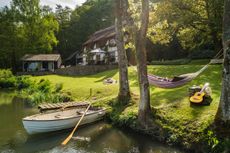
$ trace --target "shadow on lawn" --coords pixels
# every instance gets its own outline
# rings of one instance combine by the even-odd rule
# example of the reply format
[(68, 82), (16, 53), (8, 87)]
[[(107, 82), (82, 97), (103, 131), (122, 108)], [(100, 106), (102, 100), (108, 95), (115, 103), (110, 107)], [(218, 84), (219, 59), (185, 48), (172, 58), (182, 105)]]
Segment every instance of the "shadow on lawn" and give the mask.
[(151, 87), (151, 103), (153, 106), (157, 106), (163, 103), (164, 103), (168, 104), (177, 102), (181, 99), (183, 99), (183, 98), (188, 96), (187, 87), (186, 89), (187, 85), (186, 87), (177, 88), (173, 89), (162, 89)]
[(118, 73), (118, 70), (117, 69), (111, 70), (98, 73), (89, 75), (57, 75), (60, 76), (71, 78), (80, 78), (78, 79), (85, 78), (99, 78), (103, 77), (103, 78), (96, 81), (94, 82), (99, 82), (106, 78), (113, 77)]
[(98, 73), (99, 74), (88, 76), (90, 77), (97, 78), (101, 78), (98, 80), (94, 82), (102, 82), (106, 79), (109, 78), (113, 78), (118, 72), (118, 70), (111, 70), (108, 72), (109, 71)]

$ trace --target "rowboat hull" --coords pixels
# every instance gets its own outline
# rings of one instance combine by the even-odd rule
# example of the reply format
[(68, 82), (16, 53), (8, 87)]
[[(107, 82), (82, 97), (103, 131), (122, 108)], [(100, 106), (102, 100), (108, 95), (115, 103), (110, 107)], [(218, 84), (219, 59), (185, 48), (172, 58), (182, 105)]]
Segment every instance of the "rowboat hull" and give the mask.
[[(61, 111), (58, 112), (45, 114), (38, 114), (24, 118), (23, 119), (23, 123), (25, 130), (26, 128), (27, 133), (32, 134), (49, 132), (61, 130), (70, 128), (75, 126), (78, 121), (80, 120), (81, 116), (81, 114), (77, 114), (75, 110), (77, 109), (73, 110)], [(105, 109), (99, 109), (101, 110), (91, 111), (86, 114), (80, 124), (81, 125), (83, 125), (97, 121), (102, 119), (105, 114)], [(47, 116), (45, 115), (49, 116), (46, 118), (39, 117), (41, 116)], [(75, 112), (76, 114), (73, 113)]]

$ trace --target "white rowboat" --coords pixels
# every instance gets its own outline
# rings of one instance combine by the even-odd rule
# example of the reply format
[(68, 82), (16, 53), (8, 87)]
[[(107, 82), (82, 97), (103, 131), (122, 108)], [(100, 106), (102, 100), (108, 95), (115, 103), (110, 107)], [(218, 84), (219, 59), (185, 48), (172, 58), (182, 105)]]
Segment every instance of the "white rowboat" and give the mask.
[[(57, 112), (52, 112), (42, 113), (30, 116), (23, 118), (23, 123), (25, 130), (26, 128), (27, 133), (32, 134), (48, 132), (61, 130), (70, 128), (75, 126), (78, 121), (79, 121), (81, 117), (84, 112), (84, 109), (74, 108), (76, 109), (61, 110), (55, 111)], [(83, 119), (80, 124), (81, 125), (82, 125), (94, 122), (100, 120), (104, 116), (106, 112), (104, 108), (97, 108), (91, 107), (86, 113)]]

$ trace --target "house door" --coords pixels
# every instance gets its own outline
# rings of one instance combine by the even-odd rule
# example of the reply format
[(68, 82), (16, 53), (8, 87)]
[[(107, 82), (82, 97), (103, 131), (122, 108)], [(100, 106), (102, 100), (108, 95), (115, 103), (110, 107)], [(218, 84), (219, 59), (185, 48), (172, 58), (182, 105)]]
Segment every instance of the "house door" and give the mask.
[(42, 65), (42, 69), (45, 71), (49, 70), (48, 69), (48, 62), (43, 62)]
[(101, 59), (100, 61), (100, 55), (96, 55), (96, 59), (95, 62), (96, 64), (100, 64)]
[(26, 61), (23, 65), (23, 71), (27, 72), (28, 70), (28, 63)]

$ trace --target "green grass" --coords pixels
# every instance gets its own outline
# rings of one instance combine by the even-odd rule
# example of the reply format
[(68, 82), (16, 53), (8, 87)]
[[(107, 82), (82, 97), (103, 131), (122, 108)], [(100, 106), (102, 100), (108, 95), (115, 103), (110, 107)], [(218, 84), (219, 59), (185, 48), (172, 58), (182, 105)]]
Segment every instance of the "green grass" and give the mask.
[[(213, 122), (218, 108), (221, 88), (221, 73), (222, 65), (210, 65), (203, 73), (194, 80), (183, 87), (172, 89), (162, 89), (152, 86), (150, 88), (151, 100), (151, 104), (156, 110), (156, 122), (160, 124), (165, 129), (173, 133), (169, 139), (169, 141), (175, 142), (179, 140), (183, 142), (188, 148), (190, 143), (196, 143), (200, 141), (205, 134), (204, 132)], [(117, 70), (111, 70), (113, 71), (108, 71), (94, 75), (84, 76), (77, 76), (73, 77), (67, 76), (50, 75), (37, 77), (33, 78), (38, 79), (42, 78), (50, 80), (53, 84), (59, 83), (63, 83), (63, 91), (71, 93), (75, 100), (83, 100), (87, 98), (91, 87), (93, 90), (93, 96), (100, 98), (108, 97), (108, 100), (116, 97), (118, 92), (118, 84), (110, 85), (104, 85), (103, 82), (104, 78), (112, 77), (117, 80), (119, 76)], [(201, 68), (207, 61), (196, 61), (186, 65), (154, 66), (149, 66), (148, 69), (149, 73), (167, 77), (171, 77), (185, 73), (195, 72)], [(210, 83), (212, 90), (212, 96), (213, 100), (210, 106), (190, 106), (188, 98), (188, 88), (193, 85), (199, 85), (207, 82)], [(136, 73), (134, 69), (130, 66), (129, 71), (129, 76), (131, 91), (137, 98), (133, 101), (138, 101), (138, 85)], [(122, 108), (119, 115), (120, 119), (127, 121), (130, 116), (137, 114), (137, 103), (126, 108)]]
[(92, 88), (92, 93), (94, 97), (101, 98), (108, 96), (110, 97), (116, 95), (118, 91), (118, 86), (117, 84), (111, 85), (104, 85), (103, 82), (104, 79), (110, 77), (114, 77), (112, 78), (118, 79), (118, 71), (116, 70), (113, 70), (105, 72), (94, 75), (84, 76), (65, 76), (51, 75), (35, 77), (34, 78), (39, 80), (40, 79), (46, 79), (50, 80), (53, 84), (59, 83), (63, 83), (63, 91), (66, 92), (70, 92), (73, 97), (76, 101), (84, 100), (89, 97), (90, 93), (90, 88)]

